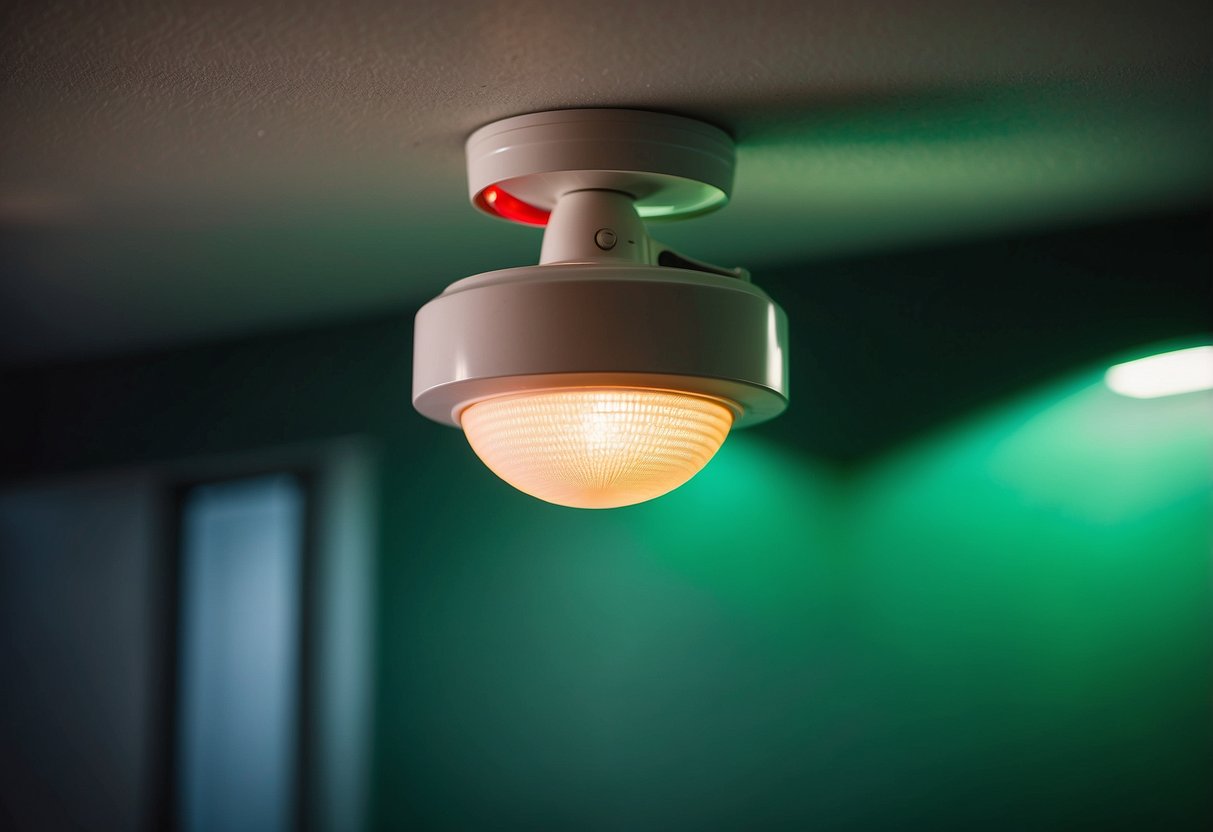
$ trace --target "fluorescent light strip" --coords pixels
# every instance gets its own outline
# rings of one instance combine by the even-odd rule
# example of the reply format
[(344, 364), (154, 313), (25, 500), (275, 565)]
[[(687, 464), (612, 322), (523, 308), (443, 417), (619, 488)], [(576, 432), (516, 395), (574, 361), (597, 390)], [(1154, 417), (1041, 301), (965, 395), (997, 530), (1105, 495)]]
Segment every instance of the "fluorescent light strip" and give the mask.
[(1213, 389), (1213, 346), (1201, 346), (1161, 354), (1117, 365), (1108, 370), (1105, 377), (1108, 387), (1116, 393), (1129, 397), (1147, 399)]

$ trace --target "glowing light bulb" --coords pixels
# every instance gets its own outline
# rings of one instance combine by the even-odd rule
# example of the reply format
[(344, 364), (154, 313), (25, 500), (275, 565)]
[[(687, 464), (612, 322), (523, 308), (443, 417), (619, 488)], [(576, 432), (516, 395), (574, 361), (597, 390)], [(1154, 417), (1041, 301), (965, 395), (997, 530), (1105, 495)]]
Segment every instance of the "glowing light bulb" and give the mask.
[(1213, 388), (1213, 346), (1201, 346), (1161, 354), (1113, 366), (1106, 373), (1105, 380), (1110, 389), (1119, 394), (1136, 398), (1154, 398), (1198, 391)]
[(712, 399), (666, 391), (622, 388), (586, 388), (524, 393), (485, 400), (469, 407), (462, 415), (461, 423), (472, 449), (491, 470), (517, 489), (550, 503), (577, 508), (614, 508), (650, 500), (681, 486), (699, 472), (722, 445), (733, 423), (733, 413), (725, 404)]

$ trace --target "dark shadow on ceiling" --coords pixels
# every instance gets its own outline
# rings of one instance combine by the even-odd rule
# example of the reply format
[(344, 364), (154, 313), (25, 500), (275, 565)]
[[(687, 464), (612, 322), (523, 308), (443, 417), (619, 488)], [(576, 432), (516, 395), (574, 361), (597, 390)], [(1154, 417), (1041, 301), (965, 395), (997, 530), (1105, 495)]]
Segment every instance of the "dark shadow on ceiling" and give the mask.
[(1099, 227), (869, 257), (829, 261), (755, 274), (754, 279), (786, 309), (791, 325), (792, 406), (784, 417), (753, 429), (807, 455), (845, 464), (862, 462), (943, 423), (1069, 372), (1151, 343), (1213, 332), (1210, 207), (1204, 205), (1183, 211)]

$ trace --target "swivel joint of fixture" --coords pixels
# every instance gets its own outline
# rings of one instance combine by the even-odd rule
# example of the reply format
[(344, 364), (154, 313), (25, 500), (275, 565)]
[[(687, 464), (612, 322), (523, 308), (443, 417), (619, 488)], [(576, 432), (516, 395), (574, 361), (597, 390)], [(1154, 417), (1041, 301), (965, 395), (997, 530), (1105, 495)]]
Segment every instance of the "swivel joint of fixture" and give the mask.
[(586, 189), (564, 194), (559, 198), (548, 219), (541, 251), (540, 264), (633, 264), (680, 268), (749, 281), (749, 272), (739, 268), (729, 269), (694, 259), (678, 253), (651, 238), (637, 212), (633, 195), (617, 191), (598, 189)]
[(637, 214), (632, 195), (610, 190), (580, 190), (562, 195), (551, 213), (545, 231), (540, 257), (540, 265), (560, 263), (622, 263), (651, 264), (650, 241), (643, 223)]

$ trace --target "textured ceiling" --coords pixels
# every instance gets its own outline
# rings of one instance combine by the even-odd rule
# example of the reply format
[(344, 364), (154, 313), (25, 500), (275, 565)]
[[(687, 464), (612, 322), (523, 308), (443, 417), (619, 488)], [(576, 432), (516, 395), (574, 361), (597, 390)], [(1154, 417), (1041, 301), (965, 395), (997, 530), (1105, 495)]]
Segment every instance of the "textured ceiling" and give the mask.
[(727, 2), (293, 3), (40, 2), (10, 3), (4, 12), (0, 120), (0, 361), (41, 361), (349, 316), (416, 303), (467, 273), (535, 261), (538, 234), (477, 215), (466, 203), (461, 141), (480, 124), (516, 113), (571, 106), (629, 106), (696, 115), (730, 130), (740, 143), (734, 202), (717, 215), (655, 231), (693, 256), (764, 270), (840, 254), (1126, 216), (1207, 199), (1210, 181), (1210, 12), (1206, 3), (1134, 2)]

